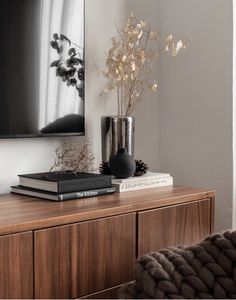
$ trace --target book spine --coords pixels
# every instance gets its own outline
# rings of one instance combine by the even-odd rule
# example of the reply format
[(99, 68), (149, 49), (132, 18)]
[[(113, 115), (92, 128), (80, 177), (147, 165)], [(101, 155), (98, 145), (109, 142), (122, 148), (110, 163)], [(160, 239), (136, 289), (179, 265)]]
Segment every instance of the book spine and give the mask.
[(159, 179), (146, 181), (134, 183), (133, 183), (113, 184), (113, 187), (116, 188), (116, 192), (122, 193), (120, 192), (122, 192), (139, 190), (147, 188), (161, 187), (173, 185), (173, 179), (172, 177), (168, 177), (168, 178)]
[(94, 189), (94, 190), (98, 189), (107, 188), (111, 188), (112, 186), (111, 176), (107, 176), (104, 178), (99, 178), (93, 179), (95, 178), (90, 179), (90, 178), (76, 180), (72, 180), (62, 181), (58, 182), (58, 193), (63, 194), (71, 192), (75, 192), (79, 191), (90, 190)]
[(112, 180), (112, 184), (116, 184), (123, 185), (143, 184), (154, 183), (165, 180), (168, 180), (173, 177), (169, 176), (162, 177), (158, 176), (160, 177), (143, 178), (142, 177), (135, 179), (131, 179), (133, 180), (125, 179), (127, 180), (123, 182), (119, 182), (115, 180)]
[(60, 194), (58, 196), (60, 201), (76, 199), (91, 197), (99, 196), (102, 195), (111, 194), (115, 192), (115, 188), (105, 188), (103, 189), (97, 189), (85, 191), (76, 192), (72, 193)]
[(155, 180), (159, 179), (168, 178), (172, 176), (170, 174), (166, 174), (162, 173), (164, 174), (155, 174), (151, 175), (137, 176), (130, 177), (127, 179), (121, 179), (113, 178), (112, 181), (113, 183), (118, 184), (131, 183), (135, 182), (146, 181), (155, 179)]

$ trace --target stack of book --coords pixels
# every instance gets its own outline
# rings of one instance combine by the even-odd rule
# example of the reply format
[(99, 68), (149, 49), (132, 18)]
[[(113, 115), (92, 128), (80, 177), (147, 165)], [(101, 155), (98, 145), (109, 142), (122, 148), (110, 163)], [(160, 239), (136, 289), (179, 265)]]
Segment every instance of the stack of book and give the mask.
[(139, 177), (131, 177), (127, 179), (112, 179), (112, 185), (117, 190), (115, 191), (120, 193), (123, 192), (138, 190), (149, 188), (160, 187), (169, 186), (173, 185), (173, 177), (166, 173), (157, 173), (149, 172), (144, 175)]
[(19, 185), (11, 187), (12, 193), (21, 194), (56, 201), (60, 201), (76, 199), (95, 196), (110, 194), (115, 192), (115, 188), (112, 187), (112, 177), (108, 175), (104, 175), (91, 173), (81, 172), (73, 173), (75, 172), (66, 171), (68, 172), (59, 172), (39, 173), (33, 174), (19, 175)]

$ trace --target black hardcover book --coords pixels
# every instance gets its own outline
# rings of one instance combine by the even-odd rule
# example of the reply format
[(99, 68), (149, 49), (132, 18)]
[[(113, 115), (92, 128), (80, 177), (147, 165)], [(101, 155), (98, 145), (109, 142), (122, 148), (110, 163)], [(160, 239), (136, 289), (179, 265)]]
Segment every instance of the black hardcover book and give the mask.
[(75, 192), (60, 194), (52, 192), (48, 192), (40, 190), (25, 187), (19, 186), (13, 186), (11, 187), (12, 191), (10, 192), (17, 194), (36, 197), (54, 201), (61, 201), (77, 199), (83, 198), (94, 197), (98, 196), (103, 195), (111, 194), (115, 192), (115, 188), (108, 188), (96, 189), (84, 191)]
[(43, 173), (27, 174), (19, 175), (19, 185), (25, 187), (47, 191), (58, 193), (63, 193), (76, 192), (94, 189), (104, 188), (108, 188), (112, 187), (112, 180), (110, 175), (104, 175), (91, 173), (81, 172), (76, 172), (66, 171), (64, 172), (51, 172)]

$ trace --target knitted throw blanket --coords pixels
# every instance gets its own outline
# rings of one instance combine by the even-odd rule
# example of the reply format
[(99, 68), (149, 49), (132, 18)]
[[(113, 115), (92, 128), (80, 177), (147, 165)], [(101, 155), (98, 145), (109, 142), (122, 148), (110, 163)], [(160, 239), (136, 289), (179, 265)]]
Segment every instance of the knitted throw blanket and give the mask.
[(216, 234), (209, 237), (199, 244), (188, 247), (169, 248), (161, 251), (140, 257), (136, 266), (136, 281), (130, 284), (126, 284), (120, 291), (120, 298), (125, 299), (149, 298), (162, 299), (205, 299), (209, 298), (216, 299), (223, 299), (236, 298), (236, 231), (232, 232), (226, 232), (223, 234)]

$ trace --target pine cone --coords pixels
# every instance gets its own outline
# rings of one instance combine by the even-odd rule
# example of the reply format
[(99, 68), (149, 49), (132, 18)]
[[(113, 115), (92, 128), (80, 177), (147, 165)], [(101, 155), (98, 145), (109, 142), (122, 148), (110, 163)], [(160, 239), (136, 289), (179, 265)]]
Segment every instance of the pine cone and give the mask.
[(109, 162), (102, 162), (100, 165), (99, 170), (101, 175), (102, 174), (111, 175), (110, 165)]
[(136, 169), (134, 175), (135, 176), (142, 176), (147, 173), (148, 169), (149, 169), (148, 165), (141, 160), (135, 160), (136, 165)]

